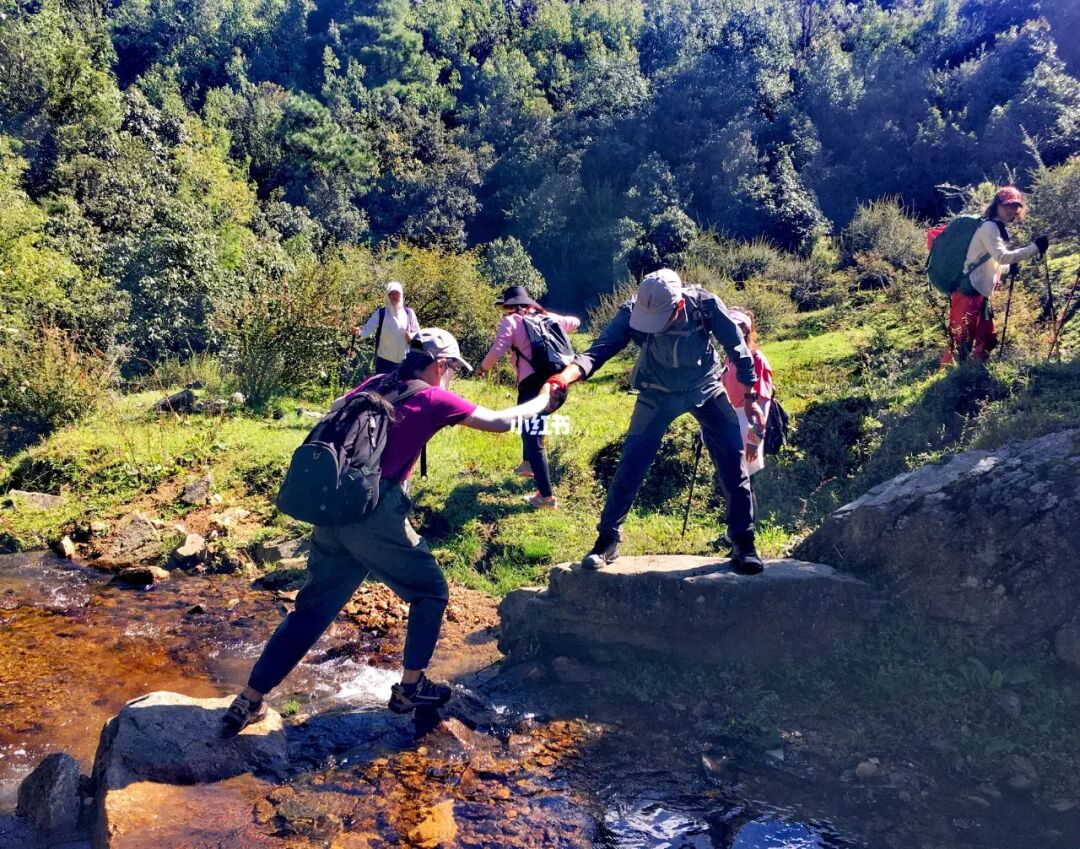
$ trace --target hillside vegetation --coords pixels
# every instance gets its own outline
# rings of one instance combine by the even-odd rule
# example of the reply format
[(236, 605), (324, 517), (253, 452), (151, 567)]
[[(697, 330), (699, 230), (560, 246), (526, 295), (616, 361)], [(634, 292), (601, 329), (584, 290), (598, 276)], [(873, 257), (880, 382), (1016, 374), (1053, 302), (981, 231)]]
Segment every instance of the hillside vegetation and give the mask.
[[(970, 0), (892, 3), (786, 0), (763, 7), (747, 0), (450, 0), (368, 0), (79, 3), (0, 1), (0, 491), (15, 487), (71, 494), (58, 513), (0, 515), (5, 545), (18, 548), (52, 541), (84, 513), (117, 513), (147, 497), (160, 505), (185, 476), (212, 469), (217, 488), (259, 510), (269, 535), (293, 533), (268, 506), (285, 464), (309, 423), (294, 408), (320, 407), (364, 373), (373, 353), (350, 333), (381, 303), (386, 280), (400, 279), (423, 324), (451, 329), (470, 360), (480, 359), (499, 319), (493, 296), (517, 283), (596, 330), (644, 272), (666, 263), (735, 304), (751, 308), (796, 426), (791, 448), (758, 477), (765, 549), (782, 552), (836, 506), (875, 482), (947, 451), (1052, 429), (1076, 414), (1072, 331), (1049, 364), (1049, 292), (1061, 303), (1077, 269), (1075, 222), (1080, 219), (1080, 92), (1075, 13), (1069, 4)], [(511, 477), (518, 442), (457, 430), (437, 437), (430, 478), (417, 484), (419, 522), (456, 576), (494, 593), (503, 591), (586, 549), (633, 401), (625, 389), (630, 352), (571, 396), (572, 436), (550, 440), (560, 512), (532, 515), (519, 504), (527, 487)], [(950, 213), (978, 210), (1006, 180), (1026, 189), (1030, 215), (1013, 237), (1051, 234), (1049, 266), (1025, 266), (1011, 303), (1008, 351), (988, 369), (937, 370), (946, 304), (923, 281), (926, 226)], [(671, 432), (629, 527), (629, 550), (704, 550), (721, 529), (704, 459), (685, 540), (679, 534), (691, 468), (692, 426), (683, 421)], [(154, 399), (189, 383), (210, 400), (242, 392), (244, 407), (214, 417), (147, 413)], [(463, 394), (496, 407), (513, 398), (505, 370), (492, 382), (458, 381)]]

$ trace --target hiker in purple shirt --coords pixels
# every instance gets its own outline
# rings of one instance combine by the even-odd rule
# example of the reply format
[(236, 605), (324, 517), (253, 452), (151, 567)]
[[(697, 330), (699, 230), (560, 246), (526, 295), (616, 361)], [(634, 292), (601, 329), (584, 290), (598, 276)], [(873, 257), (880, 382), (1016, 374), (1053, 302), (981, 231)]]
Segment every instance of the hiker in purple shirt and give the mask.
[(380, 496), (376, 508), (351, 525), (313, 526), (307, 583), (297, 596), (295, 608), (274, 632), (251, 671), (246, 689), (234, 699), (223, 720), (226, 732), (234, 734), (267, 716), (263, 696), (277, 686), (308, 652), (366, 578), (378, 578), (410, 605), (401, 682), (393, 686), (389, 707), (396, 713), (443, 705), (452, 695), (448, 684), (427, 678), (424, 673), (434, 651), (448, 599), (448, 585), (429, 547), (408, 522), (411, 504), (407, 491), (408, 478), (424, 445), (442, 428), (459, 424), (482, 431), (506, 432), (521, 420), (555, 411), (565, 398), (565, 391), (545, 386), (534, 400), (500, 411), (480, 407), (448, 389), (451, 379), (462, 370), (473, 370), (461, 356), (457, 340), (444, 329), (422, 329), (413, 339), (403, 363), (388, 376), (371, 378), (355, 391), (377, 381), (379, 392), (390, 392), (404, 382), (419, 381), (429, 386), (396, 403), (381, 463)]

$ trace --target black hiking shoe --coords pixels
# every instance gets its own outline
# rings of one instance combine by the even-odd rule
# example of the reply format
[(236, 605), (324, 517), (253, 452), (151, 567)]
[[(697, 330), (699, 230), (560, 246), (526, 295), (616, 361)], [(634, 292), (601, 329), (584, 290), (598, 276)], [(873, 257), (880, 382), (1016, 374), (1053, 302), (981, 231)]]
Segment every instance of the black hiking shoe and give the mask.
[(733, 546), (732, 542), (726, 531), (722, 535), (712, 541), (711, 546), (714, 551), (730, 551)]
[(581, 562), (582, 568), (597, 570), (615, 561), (618, 557), (619, 539), (617, 535), (601, 534), (591, 550)]
[(731, 559), (736, 572), (741, 575), (758, 575), (764, 570), (764, 564), (755, 547), (753, 534), (737, 538), (732, 541)]
[(264, 700), (252, 701), (240, 693), (233, 701), (222, 718), (221, 737), (233, 737), (240, 733), (245, 727), (260, 722), (266, 718), (268, 710)]
[(451, 697), (452, 693), (450, 686), (444, 682), (432, 681), (422, 674), (416, 686), (409, 686), (398, 683), (393, 685), (388, 706), (394, 713), (403, 714), (421, 708), (437, 708), (447, 703)]

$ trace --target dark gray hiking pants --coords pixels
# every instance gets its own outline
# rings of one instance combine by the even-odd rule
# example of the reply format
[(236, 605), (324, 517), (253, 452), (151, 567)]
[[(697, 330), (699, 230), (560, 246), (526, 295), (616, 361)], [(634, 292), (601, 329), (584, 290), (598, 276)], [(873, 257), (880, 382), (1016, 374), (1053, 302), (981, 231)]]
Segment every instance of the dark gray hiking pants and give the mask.
[(377, 508), (356, 524), (331, 527), (315, 526), (312, 533), (312, 550), (308, 562), (309, 580), (296, 597), (296, 605), (272, 635), (250, 675), (249, 687), (266, 694), (280, 683), (312, 647), (365, 579), (371, 576), (383, 582), (410, 605), (403, 664), (406, 669), (424, 669), (428, 665), (437, 642), (448, 597), (448, 585), (428, 546), (407, 521), (412, 504), (400, 485), (384, 485)]
[(718, 483), (726, 502), (727, 533), (733, 538), (753, 532), (755, 515), (750, 483), (743, 452), (743, 441), (737, 417), (726, 396), (721, 393), (696, 406), (700, 399), (700, 393), (664, 393), (643, 391), (637, 399), (616, 473), (609, 487), (598, 527), (601, 534), (618, 534), (641, 487), (668, 427), (679, 416), (688, 412), (697, 419), (701, 427), (705, 445), (717, 470)]

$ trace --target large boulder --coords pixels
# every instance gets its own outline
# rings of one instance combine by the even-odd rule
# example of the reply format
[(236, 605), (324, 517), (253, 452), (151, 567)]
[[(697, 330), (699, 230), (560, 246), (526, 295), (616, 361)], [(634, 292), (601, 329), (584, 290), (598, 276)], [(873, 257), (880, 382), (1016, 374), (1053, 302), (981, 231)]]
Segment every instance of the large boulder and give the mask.
[(1080, 433), (1074, 429), (1008, 445), (994, 451), (969, 451), (894, 478), (833, 513), (795, 552), (796, 556), (819, 560), (870, 580), (934, 616), (971, 625), (1018, 643), (1055, 635), (1063, 659), (1077, 656), (1074, 628), (1058, 635), (1071, 621), (1080, 601)]
[(866, 584), (821, 565), (790, 560), (770, 561), (760, 576), (739, 576), (724, 559), (686, 556), (622, 557), (605, 569), (595, 571), (565, 564), (552, 568), (547, 589), (528, 588), (510, 593), (500, 605), (501, 626), (499, 648), (513, 659), (534, 658), (560, 659), (561, 667), (573, 668), (564, 658), (575, 657), (590, 663), (637, 662), (643, 655), (665, 664), (694, 666), (704, 662), (769, 663), (788, 653), (812, 652), (837, 640), (855, 636), (880, 607)]
[(52, 836), (72, 832), (77, 828), (81, 804), (79, 789), (80, 772), (78, 762), (66, 753), (59, 752), (48, 755), (23, 781), (19, 786), (17, 802), (17, 814), (30, 822), (39, 830)]
[(189, 785), (223, 781), (242, 774), (274, 772), (284, 768), (287, 761), (286, 737), (280, 715), (271, 710), (265, 720), (228, 739), (220, 737), (221, 719), (232, 699), (197, 699), (173, 693), (155, 692), (131, 701), (103, 727), (93, 769), (97, 801), (94, 847), (98, 849), (112, 845), (111, 839), (126, 830), (125, 819), (131, 811), (142, 807), (137, 801), (148, 793), (147, 783)]

